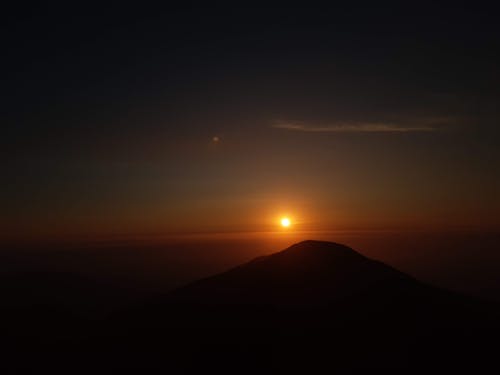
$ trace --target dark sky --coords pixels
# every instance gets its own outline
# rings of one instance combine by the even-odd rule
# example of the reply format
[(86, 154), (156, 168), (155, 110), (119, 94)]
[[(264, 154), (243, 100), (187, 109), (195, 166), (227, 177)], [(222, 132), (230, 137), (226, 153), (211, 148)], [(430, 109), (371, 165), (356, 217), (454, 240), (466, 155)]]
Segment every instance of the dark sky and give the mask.
[(473, 2), (469, 7), (436, 5), (425, 6), (418, 2), (387, 6), (373, 2), (323, 8), (312, 6), (215, 6), (191, 7), (149, 6), (144, 3), (93, 6), (70, 2), (4, 9), (2, 19), (2, 82), (1, 141), (2, 171), (2, 233), (7, 236), (93, 235), (273, 230), (280, 215), (291, 216), (295, 230), (380, 229), (409, 228), (443, 229), (455, 228), (498, 229), (500, 209), (499, 139), (500, 33), (496, 11)]

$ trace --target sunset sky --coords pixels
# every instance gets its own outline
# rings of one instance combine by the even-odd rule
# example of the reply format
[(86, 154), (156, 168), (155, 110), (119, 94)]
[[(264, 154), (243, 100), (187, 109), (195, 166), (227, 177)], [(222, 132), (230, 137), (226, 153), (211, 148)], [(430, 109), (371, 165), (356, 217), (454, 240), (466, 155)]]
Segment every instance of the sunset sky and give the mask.
[[(57, 238), (63, 236), (102, 236), (281, 231), (500, 229), (500, 110), (500, 55), (498, 14), (481, 8), (422, 6), (417, 2), (390, 7), (374, 3), (371, 7), (287, 8), (210, 7), (193, 9), (124, 6), (68, 8), (60, 5), (9, 9), (2, 27), (2, 135), (1, 234), (3, 238)], [(284, 230), (279, 223), (283, 215), (290, 218), (291, 226)]]

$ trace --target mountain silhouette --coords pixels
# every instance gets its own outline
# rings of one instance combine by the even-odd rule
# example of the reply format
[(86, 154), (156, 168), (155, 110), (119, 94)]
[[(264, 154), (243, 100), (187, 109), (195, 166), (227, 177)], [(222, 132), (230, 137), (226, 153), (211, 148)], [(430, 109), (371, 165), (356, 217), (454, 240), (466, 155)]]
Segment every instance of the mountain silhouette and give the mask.
[[(383, 263), (368, 258), (344, 245), (319, 241), (304, 241), (279, 252), (258, 258), (222, 273), (194, 282), (115, 320), (120, 336), (130, 342), (141, 342), (140, 348), (134, 345), (133, 353), (144, 350), (144, 343), (154, 343), (143, 352), (155, 366), (165, 364), (189, 373), (211, 368), (218, 372), (314, 373), (330, 370), (400, 369), (409, 372), (417, 369), (428, 372), (470, 370), (492, 366), (492, 347), (488, 343), (497, 331), (496, 319), (498, 310), (495, 306), (425, 284)], [(165, 362), (165, 345), (169, 347), (172, 359)], [(157, 352), (157, 339), (162, 350)], [(123, 333), (123, 327), (128, 327), (128, 333)], [(165, 343), (165, 336), (171, 345)]]
[(498, 306), (427, 285), (383, 263), (368, 258), (346, 246), (330, 242), (304, 241), (279, 252), (258, 258), (222, 273), (192, 283), (159, 297), (87, 326), (85, 335), (33, 350), (15, 349), (10, 357), (19, 359), (27, 356), (38, 359), (24, 364), (42, 363), (54, 373), (111, 373), (144, 373), (161, 371), (171, 373), (287, 373), (362, 372), (375, 369), (433, 373), (468, 371), (475, 372), (497, 369), (495, 340), (498, 334)]
[(247, 263), (223, 273), (198, 281), (171, 293), (169, 299), (179, 302), (219, 304), (266, 305), (280, 307), (310, 307), (329, 304), (340, 298), (373, 289), (407, 286), (417, 286), (418, 282), (410, 277), (380, 262), (367, 258), (348, 247), (336, 243), (310, 240), (296, 244), (280, 252), (257, 258)]

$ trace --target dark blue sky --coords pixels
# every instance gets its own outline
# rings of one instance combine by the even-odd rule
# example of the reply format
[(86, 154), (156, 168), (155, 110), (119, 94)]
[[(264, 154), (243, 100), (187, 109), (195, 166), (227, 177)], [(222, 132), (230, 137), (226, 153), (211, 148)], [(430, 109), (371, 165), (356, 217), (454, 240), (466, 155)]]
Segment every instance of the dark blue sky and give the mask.
[(267, 230), (273, 227), (275, 215), (290, 214), (303, 229), (424, 227), (447, 228), (452, 227), (497, 228), (500, 203), (498, 104), (500, 81), (500, 34), (495, 9), (475, 6), (466, 7), (417, 3), (392, 6), (378, 3), (323, 7), (263, 7), (211, 6), (178, 8), (116, 3), (112, 5), (64, 4), (6, 8), (2, 30), (2, 168), (4, 172), (2, 196), (4, 234), (57, 235), (67, 233), (165, 233), (181, 231)]

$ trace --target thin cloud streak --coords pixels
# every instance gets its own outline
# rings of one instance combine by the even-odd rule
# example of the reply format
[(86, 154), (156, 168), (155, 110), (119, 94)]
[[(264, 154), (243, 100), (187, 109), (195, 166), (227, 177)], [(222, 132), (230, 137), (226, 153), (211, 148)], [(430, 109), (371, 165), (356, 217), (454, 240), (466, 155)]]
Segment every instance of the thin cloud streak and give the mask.
[(272, 125), (273, 128), (282, 129), (292, 131), (319, 133), (398, 133), (421, 132), (432, 132), (438, 130), (436, 127), (427, 125), (419, 125), (405, 126), (387, 123), (348, 123), (320, 126), (313, 126), (300, 123), (284, 122), (280, 122)]

